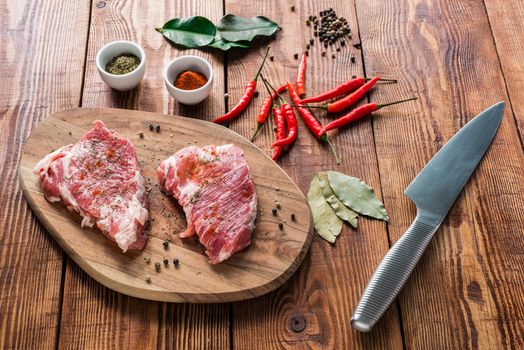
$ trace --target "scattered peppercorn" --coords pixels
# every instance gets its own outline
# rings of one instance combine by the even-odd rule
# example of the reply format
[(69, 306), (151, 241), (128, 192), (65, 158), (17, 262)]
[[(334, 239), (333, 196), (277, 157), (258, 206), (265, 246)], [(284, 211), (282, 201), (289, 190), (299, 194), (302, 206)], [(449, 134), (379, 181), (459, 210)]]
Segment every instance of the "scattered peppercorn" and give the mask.
[(155, 129), (158, 134), (160, 131), (160, 125), (156, 125)]
[(305, 21), (307, 22), (305, 22), (307, 26), (310, 26), (311, 22), (309, 19), (307, 20)]
[(322, 52), (321, 56), (322, 54), (322, 57), (324, 57), (326, 56), (326, 52)]
[(159, 262), (156, 262), (155, 264), (155, 268), (156, 272), (160, 272), (161, 268), (161, 266)]
[(163, 244), (165, 250), (167, 250), (169, 246), (169, 240), (164, 240), (162, 244)]
[(173, 264), (176, 266), (180, 265), (179, 264), (179, 259), (178, 258), (174, 258), (173, 260)]
[(270, 61), (274, 61), (274, 56), (270, 56)]
[(297, 52), (296, 54), (295, 52), (294, 57), (295, 60), (298, 59), (299, 56)]
[(280, 230), (283, 230), (284, 229), (284, 225), (281, 221), (278, 225)]
[(311, 49), (310, 48), (310, 44), (307, 44), (306, 47), (307, 50)]
[(356, 77), (356, 75), (352, 75), (352, 79), (355, 79)]
[(72, 132), (70, 131), (69, 130), (68, 135), (72, 136)]
[(338, 52), (340, 52), (341, 48), (339, 47), (337, 47), (336, 50)]
[(272, 208), (272, 213), (275, 217), (277, 214), (277, 208)]
[(164, 255), (163, 260), (163, 262), (166, 267), (168, 266), (169, 261)]
[(143, 138), (144, 136), (143, 132), (139, 132), (138, 135), (140, 138)]
[(311, 46), (312, 45), (314, 44), (314, 40), (312, 37), (309, 42)]
[(352, 46), (357, 49), (361, 49), (361, 44), (359, 43), (355, 44)]
[(296, 220), (296, 216), (293, 212), (291, 215), (291, 219), (294, 223)]
[(151, 132), (152, 131), (154, 130), (154, 126), (151, 124), (148, 125), (148, 126)]
[(152, 283), (151, 282), (151, 276), (148, 275), (147, 277), (146, 275), (146, 279), (145, 279), (148, 284)]
[(281, 206), (280, 202), (276, 202), (275, 204), (277, 209), (281, 209)]
[(309, 56), (309, 52), (307, 49), (305, 52), (306, 56)]
[(356, 60), (354, 56), (351, 56), (351, 59), (350, 59), (353, 64), (354, 62), (355, 64)]
[(337, 56), (333, 53), (332, 56), (333, 59)]
[(290, 8), (292, 12), (295, 12), (295, 7), (293, 4)]
[(256, 99), (259, 95), (259, 92), (257, 91), (254, 92), (254, 96)]

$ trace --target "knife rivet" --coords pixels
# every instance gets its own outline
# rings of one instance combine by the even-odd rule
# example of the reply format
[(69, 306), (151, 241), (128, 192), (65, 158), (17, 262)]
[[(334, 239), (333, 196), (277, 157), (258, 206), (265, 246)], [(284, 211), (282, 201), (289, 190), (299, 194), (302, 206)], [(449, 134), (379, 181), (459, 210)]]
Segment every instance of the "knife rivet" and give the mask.
[(306, 325), (306, 320), (301, 316), (295, 316), (297, 317), (292, 317), (289, 321), (289, 325), (292, 330), (296, 333), (300, 333), (301, 332), (305, 329)]

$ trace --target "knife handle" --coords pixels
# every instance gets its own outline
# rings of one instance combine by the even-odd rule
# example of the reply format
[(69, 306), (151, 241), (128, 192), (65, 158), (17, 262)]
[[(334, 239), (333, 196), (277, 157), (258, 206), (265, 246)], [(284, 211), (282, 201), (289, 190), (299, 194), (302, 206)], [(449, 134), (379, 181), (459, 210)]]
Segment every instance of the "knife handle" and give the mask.
[(393, 246), (386, 255), (378, 267), (367, 286), (361, 299), (351, 320), (352, 326), (359, 331), (366, 332), (370, 331), (396, 297), (405, 283), (419, 260), (437, 228), (438, 227), (427, 225), (419, 220), (420, 216), (418, 214), (416, 219), (405, 233)]

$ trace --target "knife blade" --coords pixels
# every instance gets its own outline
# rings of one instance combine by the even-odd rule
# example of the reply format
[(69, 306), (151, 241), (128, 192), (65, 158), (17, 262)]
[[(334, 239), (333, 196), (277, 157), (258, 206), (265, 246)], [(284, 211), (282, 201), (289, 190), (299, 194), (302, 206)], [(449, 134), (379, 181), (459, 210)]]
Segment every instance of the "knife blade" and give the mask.
[(485, 110), (459, 130), (427, 164), (406, 189), (405, 194), (413, 201), (417, 208), (417, 216), (409, 228), (388, 252), (378, 267), (367, 286), (351, 320), (352, 327), (360, 331), (367, 332), (371, 330), (396, 297), (407, 280), (431, 239), (490, 145), (499, 127), (503, 114), (504, 102), (500, 102)]

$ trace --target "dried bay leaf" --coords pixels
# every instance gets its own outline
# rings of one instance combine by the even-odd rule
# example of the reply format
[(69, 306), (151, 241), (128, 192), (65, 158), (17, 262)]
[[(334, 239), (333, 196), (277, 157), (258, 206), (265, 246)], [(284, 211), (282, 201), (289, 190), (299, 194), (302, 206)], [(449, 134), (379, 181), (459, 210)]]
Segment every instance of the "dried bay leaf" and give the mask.
[(348, 176), (339, 172), (332, 171), (328, 171), (327, 174), (330, 185), (337, 197), (348, 207), (360, 214), (389, 222), (389, 217), (383, 204), (376, 196), (372, 188), (358, 178)]
[(349, 223), (352, 227), (357, 228), (357, 224), (358, 214), (344, 205), (336, 195), (330, 185), (327, 174), (324, 172), (322, 172), (317, 174), (319, 178), (319, 184), (321, 188), (322, 194), (337, 216), (341, 219)]
[(343, 222), (335, 213), (329, 204), (323, 196), (319, 181), (319, 176), (315, 175), (312, 180), (307, 195), (308, 203), (310, 207), (313, 218), (315, 229), (322, 238), (331, 243), (335, 242), (336, 238), (340, 233), (342, 228)]

